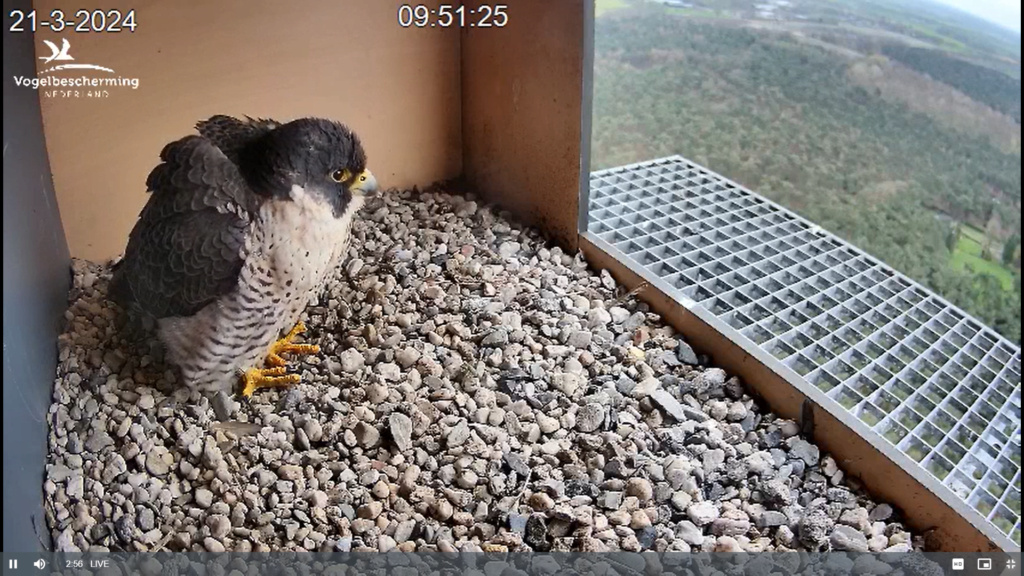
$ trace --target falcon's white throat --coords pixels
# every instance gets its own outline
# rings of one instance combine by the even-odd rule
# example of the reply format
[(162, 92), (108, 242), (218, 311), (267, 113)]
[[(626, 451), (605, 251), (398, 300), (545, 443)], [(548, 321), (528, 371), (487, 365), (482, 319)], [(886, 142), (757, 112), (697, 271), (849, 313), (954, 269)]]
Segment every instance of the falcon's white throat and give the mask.
[(347, 250), (353, 218), (365, 201), (363, 195), (353, 195), (342, 216), (335, 217), (331, 204), (298, 186), (293, 186), (289, 199), (270, 200), (261, 207), (258, 217), (250, 226), (244, 266), (239, 276), (238, 288), (218, 302), (205, 307), (196, 316), (167, 318), (160, 321), (159, 329), (172, 360), (181, 367), (185, 381), (203, 391), (231, 390), (240, 372), (261, 364), (270, 347), (282, 332), (294, 326), (312, 297), (319, 293), (328, 277), (340, 264)]

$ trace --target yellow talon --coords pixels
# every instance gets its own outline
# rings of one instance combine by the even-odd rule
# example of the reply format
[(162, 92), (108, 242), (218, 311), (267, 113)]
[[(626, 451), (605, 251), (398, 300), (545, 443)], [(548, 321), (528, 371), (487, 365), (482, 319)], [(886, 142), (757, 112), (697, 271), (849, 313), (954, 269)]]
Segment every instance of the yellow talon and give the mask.
[(265, 361), (269, 368), (254, 368), (247, 370), (243, 377), (244, 387), (242, 393), (244, 397), (249, 397), (260, 388), (288, 386), (300, 382), (301, 378), (298, 374), (287, 374), (285, 370), (286, 360), (280, 355), (286, 353), (307, 355), (320, 353), (320, 349), (318, 345), (294, 343), (294, 339), (307, 329), (303, 323), (299, 322), (285, 337), (277, 341), (271, 346)]
[(247, 398), (252, 396), (255, 391), (261, 388), (276, 387), (282, 387), (298, 383), (302, 378), (297, 374), (286, 374), (283, 366), (264, 368), (265, 369), (253, 368), (247, 370), (243, 377), (244, 385), (242, 395)]
[(295, 338), (306, 330), (304, 323), (299, 322), (285, 337), (275, 342), (271, 347), (267, 360), (268, 363), (275, 366), (280, 366), (285, 364), (284, 359), (279, 355), (283, 353), (290, 353), (307, 355), (320, 353), (320, 349), (318, 345), (304, 344), (297, 344), (293, 342)]

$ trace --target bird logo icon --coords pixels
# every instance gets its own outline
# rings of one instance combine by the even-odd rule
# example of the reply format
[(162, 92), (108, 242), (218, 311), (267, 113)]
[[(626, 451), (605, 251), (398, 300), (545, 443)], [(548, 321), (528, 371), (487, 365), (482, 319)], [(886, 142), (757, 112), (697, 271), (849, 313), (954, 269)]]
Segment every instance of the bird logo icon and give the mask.
[[(76, 60), (69, 54), (70, 48), (70, 43), (67, 38), (63, 38), (60, 48), (52, 41), (43, 39), (43, 43), (48, 47), (51, 52), (49, 56), (40, 56), (39, 59), (44, 61), (44, 65), (53, 62), (63, 62)], [(113, 69), (106, 67), (93, 64), (67, 63), (69, 64), (59, 64), (42, 71), (44, 73), (52, 72), (71, 69), (86, 70), (93, 70), (114, 73)]]
[(55, 60), (60, 61), (74, 60), (74, 58), (69, 55), (70, 45), (68, 39), (64, 38), (61, 46), (59, 49), (55, 43), (49, 40), (43, 40), (44, 44), (51, 50), (51, 54), (49, 56), (45, 56), (38, 58), (48, 63), (49, 63)]

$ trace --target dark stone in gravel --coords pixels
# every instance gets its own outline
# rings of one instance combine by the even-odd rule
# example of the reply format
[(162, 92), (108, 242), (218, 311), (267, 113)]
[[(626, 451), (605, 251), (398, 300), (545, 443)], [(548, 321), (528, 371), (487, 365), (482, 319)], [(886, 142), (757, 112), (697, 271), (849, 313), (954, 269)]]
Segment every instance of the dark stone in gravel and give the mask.
[(604, 470), (607, 475), (611, 477), (628, 478), (633, 473), (633, 469), (628, 466), (622, 458), (611, 458), (607, 463)]
[(599, 489), (587, 480), (577, 479), (571, 479), (566, 482), (565, 489), (566, 496), (570, 498), (578, 496), (585, 496), (593, 498), (597, 497), (599, 493)]
[(615, 385), (617, 391), (621, 394), (627, 396), (631, 395), (636, 386), (636, 382), (627, 376), (622, 374)]
[(126, 545), (130, 545), (136, 537), (137, 531), (135, 524), (130, 516), (126, 514), (114, 521), (114, 533), (120, 542)]
[(669, 452), (677, 454), (686, 452), (686, 445), (687, 437), (684, 431), (677, 427), (663, 429), (658, 432), (659, 438)]
[(652, 526), (648, 526), (637, 532), (637, 538), (642, 548), (646, 550), (651, 548), (654, 544), (657, 534), (656, 529)]
[(693, 366), (698, 365), (699, 361), (695, 352), (688, 344), (680, 340), (677, 349), (677, 356), (679, 360), (685, 364)]
[(530, 516), (526, 523), (524, 541), (536, 551), (545, 552), (550, 549), (550, 545), (547, 539), (548, 535), (546, 521), (543, 515), (538, 513)]
[(762, 514), (757, 523), (758, 527), (762, 528), (779, 526), (787, 524), (788, 520), (785, 514), (775, 511), (767, 511)]
[(766, 448), (777, 448), (782, 442), (782, 432), (777, 428), (764, 432), (761, 437), (762, 444)]

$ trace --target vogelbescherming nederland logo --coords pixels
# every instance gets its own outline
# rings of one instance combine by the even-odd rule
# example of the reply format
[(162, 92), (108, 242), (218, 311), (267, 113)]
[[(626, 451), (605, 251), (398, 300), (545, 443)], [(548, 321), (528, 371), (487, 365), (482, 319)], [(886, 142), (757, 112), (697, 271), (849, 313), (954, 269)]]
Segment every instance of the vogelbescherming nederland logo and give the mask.
[[(43, 40), (51, 55), (38, 57), (45, 63), (54, 65), (41, 70), (36, 77), (14, 76), (16, 86), (26, 87), (36, 90), (42, 89), (44, 97), (81, 98), (102, 98), (109, 97), (111, 88), (128, 88), (134, 90), (139, 88), (139, 78), (120, 76), (111, 68), (95, 64), (77, 62), (70, 52), (71, 47), (68, 39), (64, 38), (60, 47), (50, 40)], [(76, 75), (67, 75), (68, 71)]]

